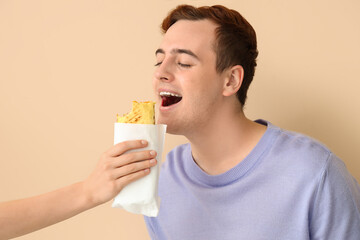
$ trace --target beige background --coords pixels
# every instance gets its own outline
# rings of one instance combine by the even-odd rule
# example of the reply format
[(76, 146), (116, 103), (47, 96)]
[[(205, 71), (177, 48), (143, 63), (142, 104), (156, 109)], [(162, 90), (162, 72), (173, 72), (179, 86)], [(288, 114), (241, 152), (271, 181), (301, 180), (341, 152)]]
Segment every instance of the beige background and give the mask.
[[(132, 100), (147, 100), (154, 99), (151, 87), (151, 80), (155, 62), (154, 53), (161, 39), (159, 24), (168, 11), (180, 3), (190, 3), (198, 6), (221, 3), (240, 12), (250, 21), (257, 32), (260, 52), (255, 80), (250, 90), (246, 112), (251, 119), (264, 118), (284, 128), (305, 133), (323, 142), (345, 161), (351, 173), (360, 181), (360, 93), (360, 74), (359, 70), (360, 56), (360, 2), (356, 0), (307, 0), (303, 1), (269, 0), (180, 1), (168, 0), (135, 1), (109, 0), (104, 1), (86, 0), (79, 1), (0, 0), (0, 193), (0, 201), (36, 195), (84, 179), (92, 170), (102, 152), (113, 144), (113, 125), (116, 113), (124, 113), (130, 110)], [(129, 214), (119, 209), (112, 209), (108, 203), (53, 226), (20, 238), (37, 240), (64, 239), (148, 239), (142, 216)], [(181, 137), (167, 135), (165, 151), (186, 140)]]

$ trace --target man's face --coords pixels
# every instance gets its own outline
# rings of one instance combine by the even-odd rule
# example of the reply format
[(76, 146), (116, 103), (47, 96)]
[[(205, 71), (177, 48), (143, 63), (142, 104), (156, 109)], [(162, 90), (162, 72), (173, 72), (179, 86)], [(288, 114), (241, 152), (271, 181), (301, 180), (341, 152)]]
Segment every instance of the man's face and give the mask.
[(215, 33), (216, 24), (208, 20), (192, 21), (184, 20), (180, 20), (170, 27), (164, 36), (163, 40), (159, 48), (156, 52), (156, 69), (154, 75), (153, 85), (160, 104), (159, 109), (158, 123), (164, 124), (168, 124), (168, 132), (174, 134), (181, 134), (186, 136), (195, 130), (199, 130), (199, 127), (204, 127), (216, 110), (219, 104), (219, 100), (222, 96), (222, 87), (221, 74), (216, 73), (216, 56), (214, 51)]

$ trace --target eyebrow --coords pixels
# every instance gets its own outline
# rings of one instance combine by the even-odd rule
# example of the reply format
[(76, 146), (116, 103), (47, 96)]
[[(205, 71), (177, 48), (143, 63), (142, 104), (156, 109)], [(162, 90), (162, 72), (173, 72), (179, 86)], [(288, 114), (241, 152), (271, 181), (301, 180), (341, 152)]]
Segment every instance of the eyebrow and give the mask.
[[(197, 59), (198, 61), (199, 59), (199, 57), (194, 53), (190, 50), (186, 49), (182, 49), (174, 48), (176, 49), (172, 49), (171, 52), (173, 54), (186, 54), (191, 56)], [(162, 49), (157, 49), (155, 53), (155, 55), (160, 54), (165, 54), (165, 51)]]

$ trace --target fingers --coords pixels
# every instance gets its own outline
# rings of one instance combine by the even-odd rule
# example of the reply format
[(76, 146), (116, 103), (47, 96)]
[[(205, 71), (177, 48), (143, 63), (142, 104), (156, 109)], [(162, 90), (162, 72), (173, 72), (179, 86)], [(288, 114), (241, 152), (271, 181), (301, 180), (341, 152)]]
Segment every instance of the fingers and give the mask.
[[(144, 140), (133, 140), (131, 141), (126, 141), (116, 144), (109, 149), (102, 155), (97, 168), (98, 172), (96, 179), (108, 183), (110, 189), (109, 192), (105, 191), (104, 195), (106, 195), (106, 200), (113, 196), (114, 193), (118, 193), (124, 187), (130, 183), (139, 179), (149, 174), (151, 167), (155, 166), (157, 162), (155, 158), (157, 155), (156, 151), (150, 150), (145, 150), (129, 151), (148, 147), (148, 142)], [(107, 184), (100, 184), (103, 186)]]
[(143, 151), (140, 151), (136, 152), (126, 153), (120, 156), (113, 159), (112, 164), (114, 168), (116, 168), (127, 165), (128, 164), (137, 162), (145, 160), (149, 160), (155, 158), (156, 156), (156, 152), (152, 150), (147, 150)]
[(147, 169), (141, 170), (125, 176), (121, 177), (116, 180), (116, 182), (118, 189), (122, 189), (122, 188), (130, 183), (135, 181), (149, 174), (150, 173), (150, 169), (148, 167)]
[(115, 157), (119, 156), (128, 151), (131, 150), (147, 147), (148, 143), (146, 140), (132, 140), (130, 141), (126, 141), (118, 143), (113, 146), (106, 152), (104, 153), (108, 155), (108, 156)]
[[(156, 159), (149, 159), (151, 160), (139, 161), (141, 162), (136, 162), (117, 168), (113, 171), (113, 177), (114, 179), (125, 178), (122, 180), (127, 181), (126, 179), (131, 179), (135, 177), (136, 178), (135, 176), (142, 176), (145, 174), (149, 173), (150, 168), (156, 165), (157, 163)], [(131, 177), (130, 175), (136, 175)]]

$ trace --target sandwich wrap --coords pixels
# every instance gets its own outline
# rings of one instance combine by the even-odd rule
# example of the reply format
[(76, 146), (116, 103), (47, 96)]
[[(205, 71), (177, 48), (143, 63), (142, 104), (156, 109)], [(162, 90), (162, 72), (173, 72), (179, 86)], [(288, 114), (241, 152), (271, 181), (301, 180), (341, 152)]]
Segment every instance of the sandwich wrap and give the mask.
[[(115, 198), (111, 206), (117, 208), (122, 208), (131, 213), (142, 214), (146, 216), (153, 217), (157, 216), (160, 208), (160, 200), (158, 196), (158, 183), (161, 161), (166, 130), (166, 125), (160, 124), (149, 124), (127, 123), (119, 122), (119, 115), (118, 117), (118, 122), (115, 123), (114, 128), (114, 144), (129, 140), (148, 140), (148, 147), (137, 150), (131, 150), (133, 151), (154, 150), (158, 153), (156, 157), (158, 164), (151, 168), (149, 174), (144, 177), (133, 182), (124, 187), (121, 191)], [(132, 114), (137, 108), (137, 102), (133, 102), (133, 111), (127, 115)], [(125, 114), (122, 118), (127, 118)], [(143, 115), (149, 115), (148, 113)]]

